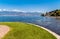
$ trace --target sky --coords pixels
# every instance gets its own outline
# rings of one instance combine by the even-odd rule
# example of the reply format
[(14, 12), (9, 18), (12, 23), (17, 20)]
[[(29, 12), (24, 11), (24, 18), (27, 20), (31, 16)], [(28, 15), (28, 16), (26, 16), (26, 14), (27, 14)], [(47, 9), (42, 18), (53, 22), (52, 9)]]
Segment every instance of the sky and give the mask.
[(30, 11), (37, 12), (46, 12), (51, 11), (56, 9), (60, 9), (60, 0), (0, 0), (0, 11), (4, 10), (8, 10), (19, 11), (23, 11), (32, 12)]

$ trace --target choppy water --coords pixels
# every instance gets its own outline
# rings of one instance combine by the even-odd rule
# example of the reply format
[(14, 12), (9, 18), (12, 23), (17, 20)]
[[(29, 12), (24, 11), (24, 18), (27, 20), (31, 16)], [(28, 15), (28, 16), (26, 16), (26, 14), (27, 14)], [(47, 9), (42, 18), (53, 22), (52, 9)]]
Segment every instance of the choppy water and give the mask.
[(60, 35), (60, 19), (59, 18), (57, 19), (48, 17), (36, 16), (0, 16), (0, 22), (25, 22), (32, 23), (36, 24), (41, 25), (44, 27), (49, 29), (55, 32)]

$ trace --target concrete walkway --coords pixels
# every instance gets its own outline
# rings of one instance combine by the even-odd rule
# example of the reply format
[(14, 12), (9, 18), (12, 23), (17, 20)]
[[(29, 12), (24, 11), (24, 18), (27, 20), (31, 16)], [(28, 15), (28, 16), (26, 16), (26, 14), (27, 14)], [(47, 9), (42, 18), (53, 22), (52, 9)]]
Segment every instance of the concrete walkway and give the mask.
[[(33, 25), (34, 25), (43, 29), (47, 31), (53, 35), (58, 39), (60, 39), (60, 35), (59, 35), (52, 31), (48, 29), (38, 25), (32, 24)], [(27, 23), (30, 24), (32, 23)]]
[(0, 25), (0, 39), (2, 39), (2, 37), (3, 37), (7, 34), (10, 29), (8, 26), (4, 25)]

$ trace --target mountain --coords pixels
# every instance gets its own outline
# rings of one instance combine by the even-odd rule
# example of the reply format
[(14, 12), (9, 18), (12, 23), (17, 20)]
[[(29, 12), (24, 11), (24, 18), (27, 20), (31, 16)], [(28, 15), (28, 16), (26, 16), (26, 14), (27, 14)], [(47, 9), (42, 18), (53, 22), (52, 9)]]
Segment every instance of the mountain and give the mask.
[(0, 16), (40, 16), (40, 12), (21, 12), (9, 11), (0, 11)]

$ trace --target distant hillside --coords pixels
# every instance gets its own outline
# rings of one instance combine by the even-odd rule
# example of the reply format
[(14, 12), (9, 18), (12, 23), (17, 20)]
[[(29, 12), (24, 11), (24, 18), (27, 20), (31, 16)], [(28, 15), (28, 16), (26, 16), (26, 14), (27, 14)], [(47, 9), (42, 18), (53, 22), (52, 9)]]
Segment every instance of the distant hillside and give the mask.
[(40, 13), (38, 12), (20, 12), (8, 11), (0, 11), (0, 16), (40, 16)]
[(60, 10), (56, 9), (58, 10), (51, 11), (46, 13), (45, 16), (60, 16)]
[(60, 16), (60, 9), (59, 9), (52, 11), (48, 12), (45, 14), (40, 14), (43, 16)]

